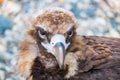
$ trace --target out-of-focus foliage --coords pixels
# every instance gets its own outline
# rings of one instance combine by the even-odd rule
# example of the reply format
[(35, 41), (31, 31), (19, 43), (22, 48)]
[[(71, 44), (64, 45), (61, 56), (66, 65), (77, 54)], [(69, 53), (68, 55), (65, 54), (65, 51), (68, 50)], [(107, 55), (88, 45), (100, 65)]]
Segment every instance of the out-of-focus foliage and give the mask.
[(17, 76), (13, 74), (13, 70), (12, 65), (14, 65), (16, 56), (14, 56), (18, 54), (18, 43), (22, 38), (25, 32), (25, 29), (28, 25), (28, 23), (30, 19), (30, 17), (33, 13), (38, 11), (47, 7), (61, 7), (73, 12), (76, 17), (78, 21), (79, 26), (80, 26), (77, 30), (78, 34), (81, 35), (94, 35), (99, 36), (116, 37), (120, 37), (120, 0), (0, 0), (0, 80), (24, 80), (19, 76)]

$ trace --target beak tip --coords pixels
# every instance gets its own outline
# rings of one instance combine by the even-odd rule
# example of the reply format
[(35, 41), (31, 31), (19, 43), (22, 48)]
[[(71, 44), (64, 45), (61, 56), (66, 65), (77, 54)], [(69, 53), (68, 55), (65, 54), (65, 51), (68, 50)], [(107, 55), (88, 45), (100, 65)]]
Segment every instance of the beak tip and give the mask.
[(59, 68), (62, 69), (65, 67), (63, 65), (59, 65)]
[(55, 56), (56, 58), (60, 69), (63, 69), (64, 68), (64, 64), (65, 52), (65, 48), (63, 44), (64, 43), (59, 42), (61, 43), (57, 43), (55, 46), (55, 53), (56, 55)]

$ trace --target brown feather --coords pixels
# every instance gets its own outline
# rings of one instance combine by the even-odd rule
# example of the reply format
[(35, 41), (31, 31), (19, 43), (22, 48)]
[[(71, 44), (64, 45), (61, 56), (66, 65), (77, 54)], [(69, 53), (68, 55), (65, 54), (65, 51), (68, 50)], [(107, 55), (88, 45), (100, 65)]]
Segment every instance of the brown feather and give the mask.
[[(60, 9), (50, 10), (49, 12), (49, 9), (40, 14), (32, 24), (33, 25), (32, 27), (27, 29), (28, 30), (27, 33), (23, 39), (24, 40), (20, 42), (19, 53), (20, 51), (19, 58), (17, 61), (17, 67), (19, 71), (19, 73), (23, 75), (26, 79), (27, 80), (120, 80), (120, 39), (116, 38), (99, 37), (91, 36), (77, 36), (75, 29), (77, 28), (77, 24), (73, 15), (70, 15), (72, 14), (68, 12)], [(59, 34), (66, 35), (66, 32), (70, 24), (71, 26), (71, 23), (74, 27), (74, 31), (72, 37), (70, 40), (71, 43), (69, 47), (67, 48), (66, 53), (64, 65), (64, 69), (60, 69), (55, 57), (44, 48), (41, 44), (41, 41), (42, 43), (43, 39), (39, 37), (36, 27), (40, 24), (44, 24), (44, 27), (48, 29), (48, 33), (49, 32), (53, 34)]]

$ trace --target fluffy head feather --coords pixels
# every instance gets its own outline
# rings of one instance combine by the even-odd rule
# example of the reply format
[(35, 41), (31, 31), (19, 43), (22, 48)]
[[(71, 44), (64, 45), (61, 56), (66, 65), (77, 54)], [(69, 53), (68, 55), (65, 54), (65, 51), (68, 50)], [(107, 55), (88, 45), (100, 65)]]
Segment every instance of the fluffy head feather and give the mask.
[(49, 9), (44, 9), (46, 10), (42, 11), (38, 14), (37, 15), (35, 18), (34, 22), (32, 23), (33, 25), (31, 26), (37, 27), (35, 26), (42, 25), (44, 26), (44, 30), (45, 29), (49, 30), (47, 31), (54, 34), (59, 33), (65, 33), (69, 26), (73, 25), (76, 29), (77, 28), (76, 21), (76, 20), (72, 13), (60, 8), (47, 8)]
[[(55, 59), (55, 55), (51, 54), (52, 50), (50, 53), (48, 50), (47, 51), (45, 46), (48, 45), (45, 43), (50, 43), (51, 39), (56, 41), (56, 39), (52, 39), (52, 37), (56, 35), (61, 37), (60, 39), (65, 40), (64, 42), (63, 40), (63, 44), (66, 48), (67, 43), (72, 43), (73, 42), (73, 38), (76, 33), (76, 31), (77, 25), (76, 20), (72, 13), (60, 8), (54, 8), (50, 9), (45, 9), (44, 11), (40, 12), (31, 24), (33, 25), (31, 27), (27, 29), (27, 33), (22, 42), (21, 40), (20, 47), (20, 53), (18, 63), (19, 70), (21, 74), (25, 76), (26, 78), (32, 74), (35, 70), (37, 73), (36, 68), (36, 63), (39, 65), (40, 63), (43, 67), (43, 69), (50, 71), (48, 70), (52, 70), (50, 72), (54, 70), (56, 74), (59, 73), (60, 69), (59, 69), (57, 60)], [(64, 74), (68, 73), (68, 71), (70, 72), (67, 76), (66, 74), (66, 78), (70, 78), (69, 77), (74, 75), (77, 68), (76, 59), (73, 60), (75, 61), (70, 62), (69, 59), (76, 58), (71, 55), (71, 53), (67, 52), (68, 51), (68, 47), (67, 45), (66, 51), (66, 56), (64, 66)], [(67, 66), (72, 67), (74, 68), (67, 69)], [(38, 73), (40, 71), (42, 71), (38, 69)], [(36, 61), (37, 58), (38, 61)], [(59, 38), (58, 40), (59, 42)], [(43, 42), (43, 46), (42, 44)], [(69, 44), (71, 45), (73, 44)], [(44, 33), (45, 32), (47, 33)]]

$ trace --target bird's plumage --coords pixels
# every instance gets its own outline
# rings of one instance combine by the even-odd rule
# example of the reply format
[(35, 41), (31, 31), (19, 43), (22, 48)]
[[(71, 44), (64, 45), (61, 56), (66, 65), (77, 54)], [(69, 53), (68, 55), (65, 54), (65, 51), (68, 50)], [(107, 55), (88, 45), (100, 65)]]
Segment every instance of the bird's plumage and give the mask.
[[(120, 39), (116, 38), (96, 37), (88, 36), (90, 37), (84, 36), (78, 36), (76, 32), (77, 25), (76, 21), (74, 17), (71, 13), (59, 8), (58, 9), (48, 10), (43, 11), (36, 19), (33, 23), (33, 26), (30, 28), (28, 30), (23, 41), (21, 41), (19, 49), (20, 50), (19, 59), (18, 58), (17, 64), (19, 71), (26, 79), (27, 80), (119, 80), (120, 78)], [(61, 42), (58, 39), (54, 46), (53, 45), (51, 39), (52, 41), (56, 34), (61, 36), (63, 38)], [(63, 54), (64, 52), (60, 52), (58, 49), (63, 50), (62, 48), (65, 48), (65, 44), (66, 46), (69, 42), (69, 46), (65, 49), (65, 55), (63, 55), (59, 58), (59, 55)], [(57, 45), (57, 51), (55, 45), (60, 42), (62, 45)], [(63, 60), (63, 63), (59, 63), (60, 59)], [(63, 64), (63, 67), (59, 67), (62, 65)], [(56, 37), (58, 38), (54, 38), (55, 39), (60, 38)], [(55, 48), (55, 53), (54, 51)]]

